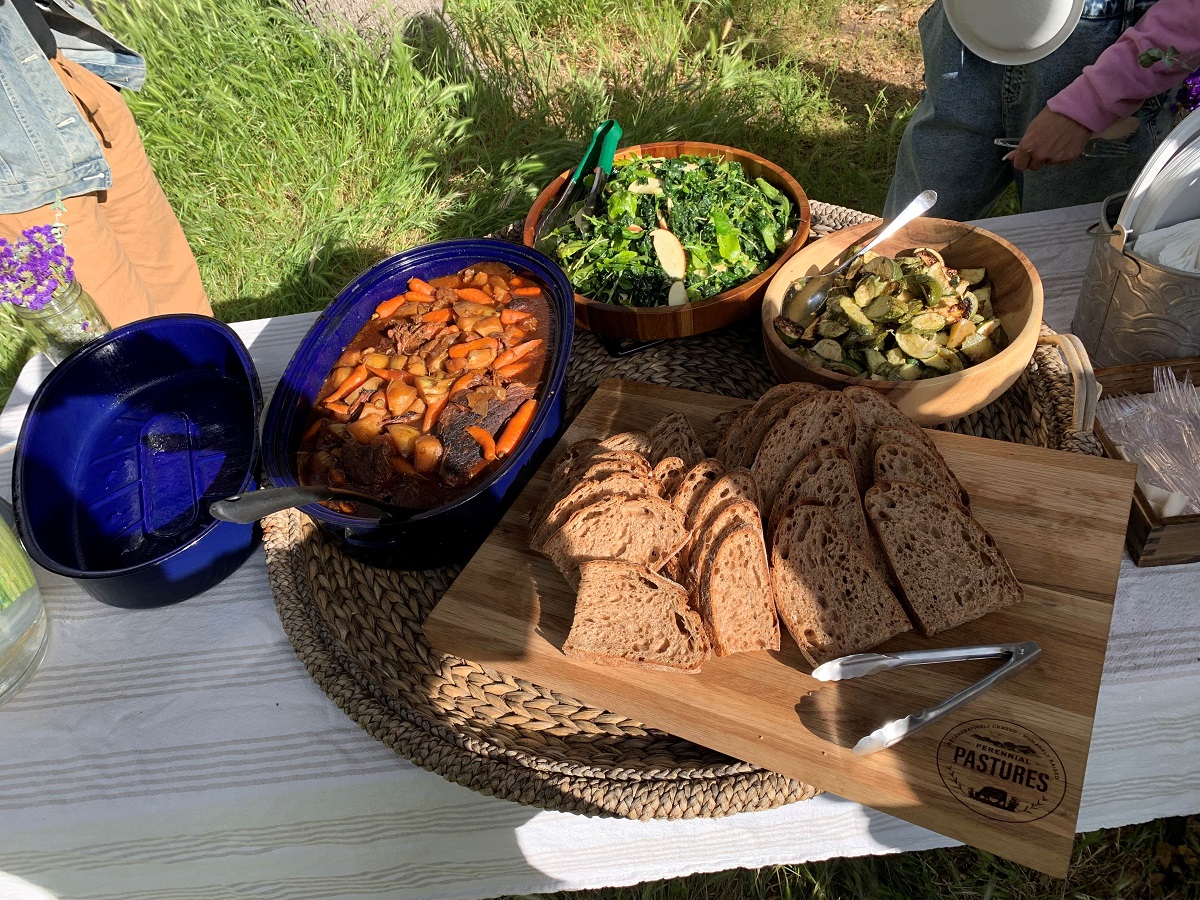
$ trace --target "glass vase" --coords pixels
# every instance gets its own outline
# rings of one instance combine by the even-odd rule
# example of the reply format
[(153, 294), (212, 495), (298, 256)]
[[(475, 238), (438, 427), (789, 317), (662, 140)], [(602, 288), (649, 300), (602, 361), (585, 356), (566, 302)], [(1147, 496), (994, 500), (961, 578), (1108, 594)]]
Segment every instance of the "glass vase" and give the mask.
[(94, 301), (77, 280), (72, 280), (59, 288), (44, 307), (34, 310), (15, 304), (14, 309), (34, 342), (54, 364), (58, 364), (72, 352), (91, 340), (110, 331), (110, 326), (96, 306)]
[[(39, 589), (33, 575), (28, 558), (13, 531), (7, 515), (0, 515), (0, 705), (13, 696), (33, 675), (44, 657), (48, 636), (48, 622)], [(4, 501), (0, 501), (0, 513), (8, 513), (9, 509)]]

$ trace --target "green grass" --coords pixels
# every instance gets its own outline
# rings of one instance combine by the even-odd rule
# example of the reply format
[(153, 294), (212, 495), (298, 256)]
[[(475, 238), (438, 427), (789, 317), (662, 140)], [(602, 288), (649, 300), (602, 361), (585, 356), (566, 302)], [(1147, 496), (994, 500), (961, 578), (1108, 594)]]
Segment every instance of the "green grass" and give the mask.
[[(428, 240), (483, 234), (524, 216), (540, 188), (575, 160), (596, 122), (612, 116), (622, 123), (627, 143), (687, 137), (734, 145), (765, 155), (791, 172), (815, 199), (874, 212), (882, 208), (897, 143), (916, 93), (809, 51), (816, 40), (833, 37), (843, 0), (575, 0), (449, 0), (450, 32), (437, 21), (411, 26), (391, 42), (316, 31), (281, 0), (107, 0), (97, 10), (109, 28), (147, 55), (150, 78), (143, 92), (126, 94), (161, 182), (189, 237), (217, 315), (227, 321), (321, 309), (354, 275), (399, 249)], [(790, 900), (981, 898), (1011, 900), (1189, 897), (1200, 896), (1197, 819), (1168, 820), (1079, 836), (1070, 879), (1052, 880), (984, 853), (960, 849), (700, 876), (587, 895), (607, 900), (684, 898)], [(31, 349), (6, 309), (0, 311), (0, 399), (6, 397)], [(856, 39), (851, 52), (916, 54), (910, 29)]]

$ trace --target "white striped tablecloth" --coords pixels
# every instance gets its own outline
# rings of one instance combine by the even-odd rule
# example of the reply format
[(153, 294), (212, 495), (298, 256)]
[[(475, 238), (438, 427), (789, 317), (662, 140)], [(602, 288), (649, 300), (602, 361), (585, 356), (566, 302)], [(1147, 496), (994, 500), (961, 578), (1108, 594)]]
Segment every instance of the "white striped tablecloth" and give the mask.
[[(143, 612), (99, 605), (63, 578), (37, 573), (53, 623), (49, 653), (34, 680), (0, 712), (0, 899), (45, 897), (136, 900), (216, 900), (220, 898), (484, 898), (502, 894), (613, 886), (692, 873), (948, 846), (944, 837), (831, 795), (765, 812), (691, 821), (640, 822), (547, 812), (478, 795), (413, 766), (361, 731), (318, 689), (292, 651), (275, 612), (261, 551), (222, 584), (182, 604)], [(1200, 566), (1137, 569), (1126, 560), (1122, 568), (1079, 824), (1080, 831), (1200, 811)], [(1099, 219), (1097, 206), (987, 220), (984, 225), (1020, 246), (1042, 273), (1051, 327), (1067, 331), (1091, 243), (1085, 228)], [(294, 348), (315, 317), (305, 314), (234, 325), (251, 349), (268, 399)], [(26, 367), (0, 420), (0, 444), (14, 439), (33, 391), (48, 369), (40, 356)], [(11, 453), (0, 460), (0, 484), (10, 489)]]

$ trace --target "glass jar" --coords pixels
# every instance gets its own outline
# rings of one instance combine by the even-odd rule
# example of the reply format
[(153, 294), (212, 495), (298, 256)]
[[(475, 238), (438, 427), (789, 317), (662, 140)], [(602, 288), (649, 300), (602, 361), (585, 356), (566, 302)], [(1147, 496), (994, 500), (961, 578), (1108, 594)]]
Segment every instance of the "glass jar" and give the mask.
[[(11, 698), (29, 679), (38, 668), (45, 653), (48, 636), (48, 623), (39, 589), (33, 575), (28, 558), (13, 531), (8, 515), (0, 515), (0, 704)], [(11, 508), (0, 500), (0, 513), (9, 513)]]
[(109, 331), (111, 327), (96, 306), (94, 301), (77, 280), (72, 280), (59, 288), (47, 304), (40, 309), (34, 310), (15, 304), (14, 309), (33, 341), (54, 364), (61, 362), (66, 356), (89, 341)]

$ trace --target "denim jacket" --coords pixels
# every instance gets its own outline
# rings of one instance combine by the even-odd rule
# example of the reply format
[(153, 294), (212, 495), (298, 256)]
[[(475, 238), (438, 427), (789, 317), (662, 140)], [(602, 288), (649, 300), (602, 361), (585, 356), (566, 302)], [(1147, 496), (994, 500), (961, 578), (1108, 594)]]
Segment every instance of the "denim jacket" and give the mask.
[[(53, 202), (59, 192), (65, 198), (111, 187), (111, 172), (95, 136), (24, 23), (11, 0), (0, 0), (0, 125), (0, 213), (24, 212)], [(145, 66), (142, 58), (105, 31), (89, 11), (75, 0), (42, 0), (42, 9), (62, 55), (82, 65), (116, 87), (138, 90), (145, 79)]]

